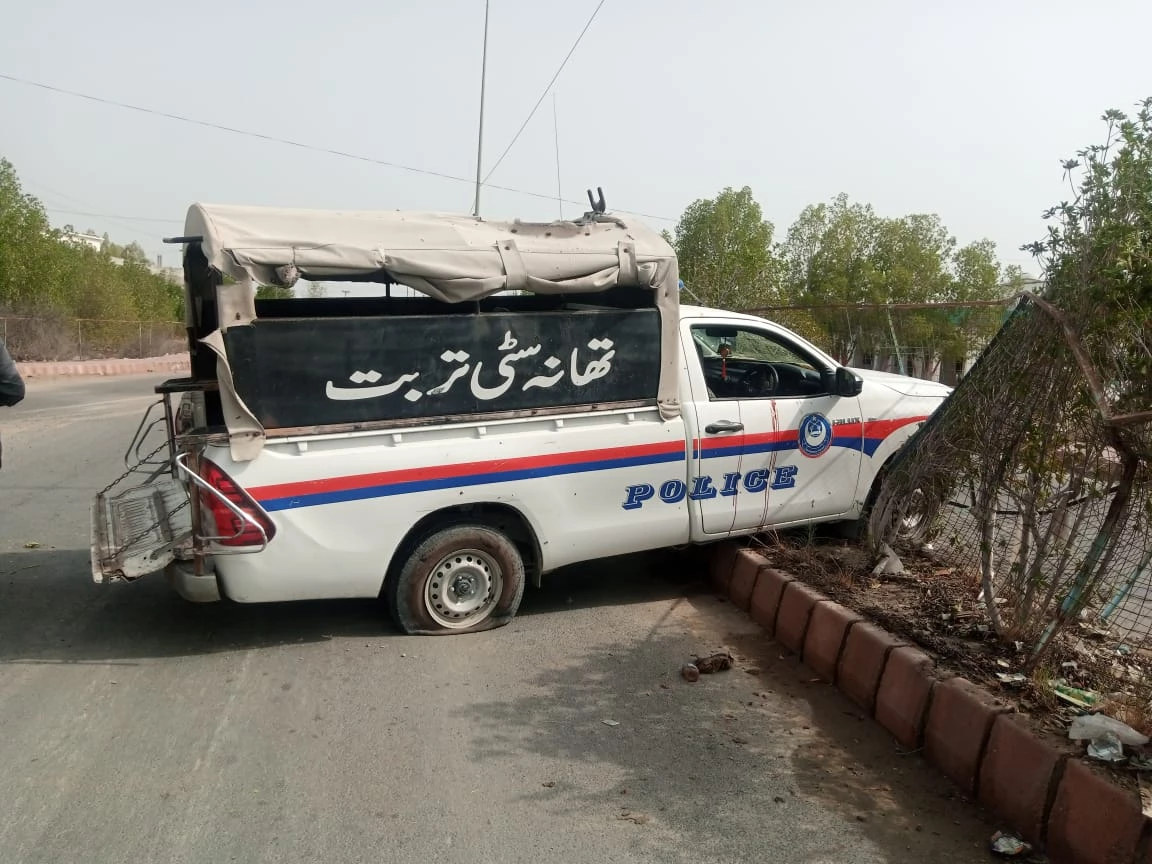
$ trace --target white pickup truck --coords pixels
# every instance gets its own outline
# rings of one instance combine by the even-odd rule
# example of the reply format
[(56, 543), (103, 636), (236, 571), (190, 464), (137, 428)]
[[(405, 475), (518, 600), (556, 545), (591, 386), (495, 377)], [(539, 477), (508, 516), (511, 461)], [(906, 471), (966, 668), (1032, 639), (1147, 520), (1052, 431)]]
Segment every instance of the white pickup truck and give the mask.
[[(159, 386), (163, 437), (147, 481), (97, 496), (93, 509), (92, 575), (99, 582), (129, 581), (165, 569), (178, 592), (190, 600), (270, 601), (385, 597), (396, 625), (407, 634), (461, 633), (503, 625), (515, 615), (526, 583), (575, 562), (792, 526), (861, 519), (883, 465), (951, 391), (933, 382), (844, 367), (806, 340), (759, 317), (681, 305), (676, 256), (663, 239), (645, 226), (594, 211), (579, 220), (541, 224), (418, 213), (328, 213), (192, 205), (183, 235), (191, 376)], [(289, 285), (300, 278), (384, 283), (389, 296), (255, 301), (254, 281)], [(393, 286), (408, 286), (410, 296), (392, 297)]]

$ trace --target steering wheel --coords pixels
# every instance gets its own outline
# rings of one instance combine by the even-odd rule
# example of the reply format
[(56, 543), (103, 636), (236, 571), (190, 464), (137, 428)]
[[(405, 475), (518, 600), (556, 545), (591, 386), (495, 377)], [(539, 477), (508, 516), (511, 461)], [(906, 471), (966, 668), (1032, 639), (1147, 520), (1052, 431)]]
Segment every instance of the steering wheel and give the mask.
[(751, 367), (744, 377), (743, 383), (748, 395), (752, 397), (762, 397), (774, 395), (779, 388), (780, 381), (778, 373), (773, 366), (764, 364)]

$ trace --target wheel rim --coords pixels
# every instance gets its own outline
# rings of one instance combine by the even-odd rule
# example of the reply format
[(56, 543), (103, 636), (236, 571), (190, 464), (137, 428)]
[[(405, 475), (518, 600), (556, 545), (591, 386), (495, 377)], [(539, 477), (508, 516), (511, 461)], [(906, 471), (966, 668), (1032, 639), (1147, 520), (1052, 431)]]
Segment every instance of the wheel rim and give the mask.
[(459, 629), (471, 626), (489, 616), (496, 605), (502, 589), (502, 571), (498, 563), (487, 553), (474, 549), (463, 549), (452, 553), (441, 559), (431, 571), (425, 582), (425, 604), (427, 612), (440, 626), (450, 629)]
[(903, 537), (910, 537), (915, 535), (921, 528), (926, 518), (926, 511), (927, 500), (922, 490), (917, 488), (909, 495), (909, 503), (904, 515), (899, 524), (899, 534)]

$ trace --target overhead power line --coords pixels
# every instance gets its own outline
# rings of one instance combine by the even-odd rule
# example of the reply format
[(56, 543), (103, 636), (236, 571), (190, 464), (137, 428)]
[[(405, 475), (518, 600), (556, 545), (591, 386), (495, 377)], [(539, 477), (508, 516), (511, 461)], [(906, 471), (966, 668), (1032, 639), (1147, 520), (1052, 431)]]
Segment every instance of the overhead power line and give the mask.
[[(100, 212), (93, 209), (98, 206), (43, 184), (37, 179), (23, 178), (22, 179), (32, 187), (40, 190), (48, 196), (68, 203), (63, 206), (45, 206), (46, 212), (106, 219), (114, 224), (133, 232), (139, 232), (144, 230), (139, 226), (143, 223), (162, 223), (183, 224), (181, 220), (152, 217), (143, 217), (125, 216)], [(84, 209), (73, 209), (77, 206)]]
[(502, 162), (521, 135), (561, 73), (600, 11), (606, 0), (601, 0), (598, 4), (562, 62), (544, 89), (539, 98), (505, 149), (484, 178), (485, 184)]
[(183, 220), (152, 217), (132, 216), (75, 210), (53, 207), (45, 207), (46, 211), (70, 215), (83, 216), (97, 218), (104, 218), (114, 220), (123, 220), (131, 222), (148, 222), (178, 224), (184, 224)]
[[(462, 183), (475, 184), (474, 178), (468, 178), (437, 171), (409, 166), (373, 157), (301, 142), (274, 135), (239, 128), (80, 92), (0, 72), (0, 79), (22, 85), (122, 109), (202, 127), (289, 146), (304, 150), (340, 157), (408, 172)], [(555, 202), (555, 195), (524, 190), (485, 182), (483, 185), (493, 189)], [(619, 208), (618, 212), (628, 213), (645, 218), (663, 221), (676, 222), (674, 218), (642, 213)], [(565, 203), (582, 204), (577, 199)]]

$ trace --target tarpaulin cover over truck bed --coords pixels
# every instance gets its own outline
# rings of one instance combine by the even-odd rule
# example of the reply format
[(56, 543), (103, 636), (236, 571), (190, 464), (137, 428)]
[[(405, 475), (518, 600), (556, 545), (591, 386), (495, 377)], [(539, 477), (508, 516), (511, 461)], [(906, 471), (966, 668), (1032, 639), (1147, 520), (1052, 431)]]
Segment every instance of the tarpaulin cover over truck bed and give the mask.
[[(296, 278), (395, 281), (448, 304), (471, 301), (512, 289), (541, 294), (595, 294), (619, 285), (649, 288), (661, 318), (661, 366), (657, 398), (661, 415), (669, 420), (680, 415), (677, 383), (679, 276), (675, 252), (658, 233), (638, 221), (603, 215), (546, 223), (491, 221), (455, 214), (401, 211), (321, 211), (196, 203), (187, 212), (184, 235), (198, 238), (209, 265), (238, 283), (219, 287), (220, 329), (250, 324), (256, 319), (253, 284), (291, 284)], [(264, 429), (236, 394), (220, 331), (202, 340), (217, 353), (221, 396), (235, 459), (252, 459), (262, 447)]]

